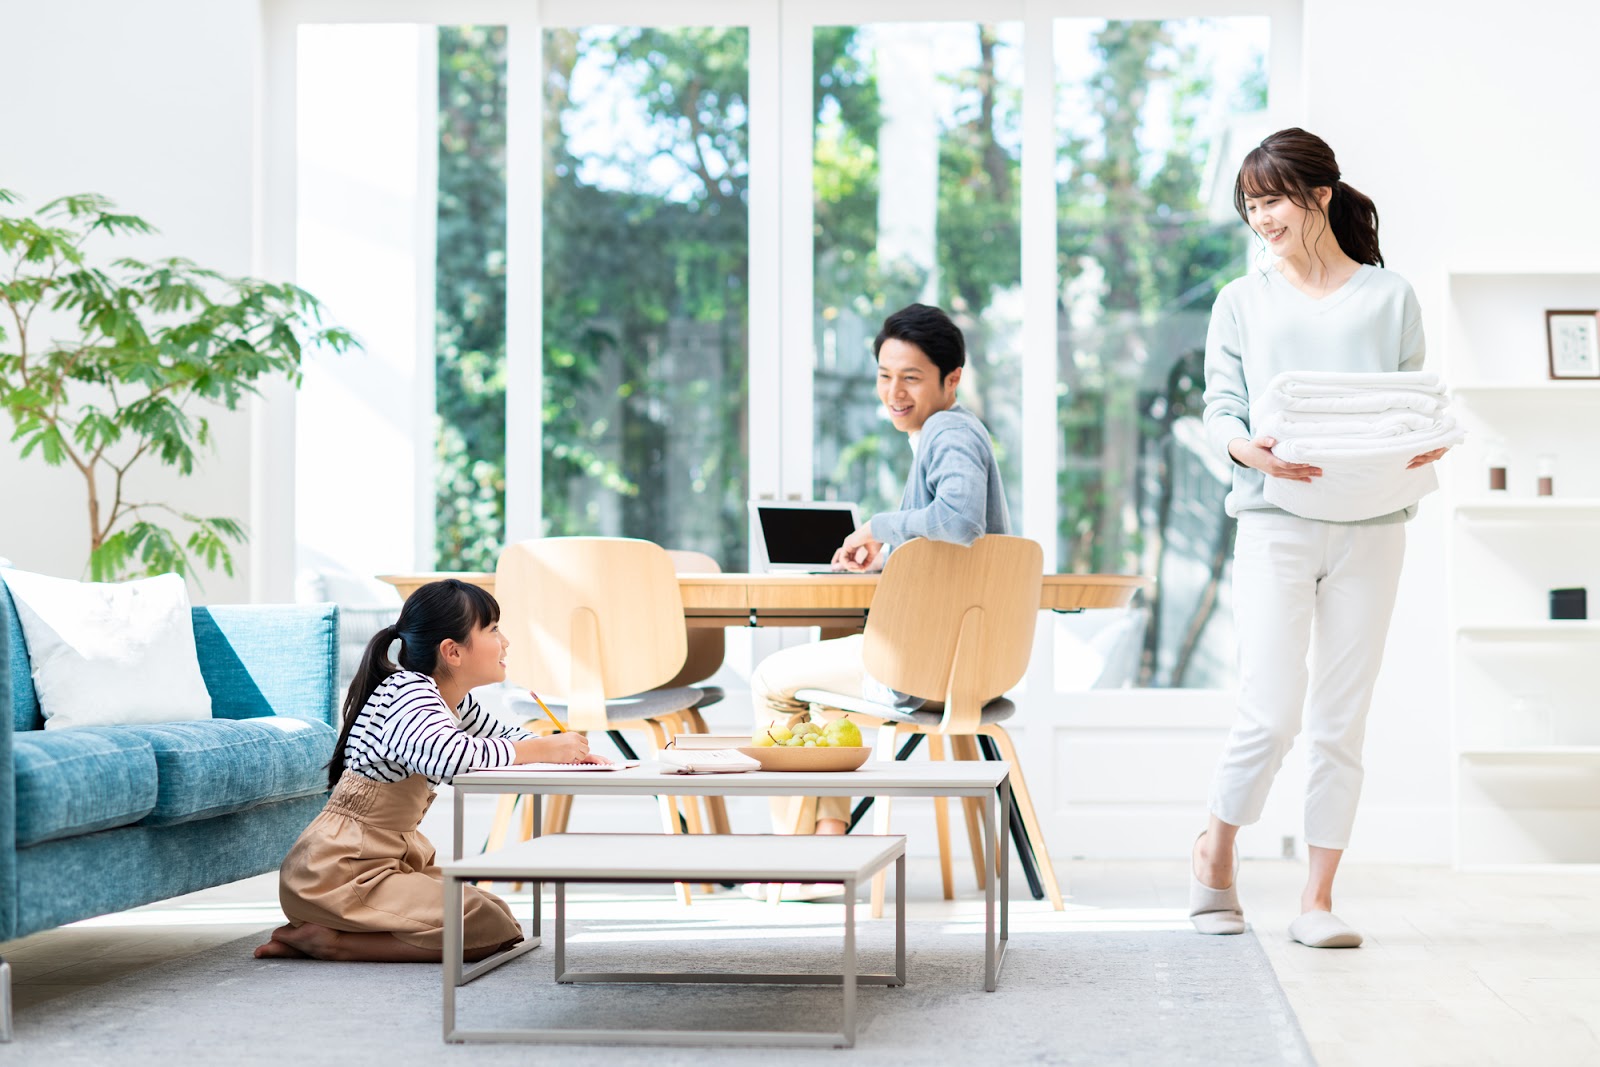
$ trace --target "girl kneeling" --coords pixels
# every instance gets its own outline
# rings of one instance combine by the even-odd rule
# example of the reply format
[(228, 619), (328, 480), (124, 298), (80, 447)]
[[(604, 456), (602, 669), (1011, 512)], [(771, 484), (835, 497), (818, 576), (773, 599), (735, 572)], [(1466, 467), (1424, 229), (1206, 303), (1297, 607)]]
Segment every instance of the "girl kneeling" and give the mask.
[[(488, 592), (454, 578), (426, 584), (406, 599), (396, 624), (380, 631), (369, 644), (345, 700), (343, 726), (329, 769), (332, 795), (289, 852), (280, 871), (280, 901), (289, 921), (254, 951), (257, 957), (407, 962), (439, 961), (442, 956), (443, 892), (433, 846), (417, 829), (434, 796), (434, 786), (470, 769), (528, 762), (598, 762), (581, 734), (566, 732), (542, 738), (496, 721), (470, 694), (472, 688), (504, 681), (507, 640), (498, 632), (499, 606)], [(466, 885), (464, 943), (467, 959), (480, 959), (522, 940), (521, 928), (503, 899)], [(386, 658), (390, 644), (399, 639), (398, 667)]]

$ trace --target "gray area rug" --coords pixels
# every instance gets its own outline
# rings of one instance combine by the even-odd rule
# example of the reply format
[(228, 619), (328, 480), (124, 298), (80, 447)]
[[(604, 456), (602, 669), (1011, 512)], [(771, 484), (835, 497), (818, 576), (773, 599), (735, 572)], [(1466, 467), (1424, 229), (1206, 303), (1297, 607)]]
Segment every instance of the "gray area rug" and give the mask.
[[(265, 932), (31, 1008), (17, 1019), (16, 1044), (0, 1047), (0, 1061), (70, 1066), (211, 1063), (319, 1065), (470, 1064), (474, 1067), (568, 1060), (591, 1065), (878, 1064), (1294, 1065), (1314, 1063), (1295, 1019), (1255, 935), (1210, 938), (1176, 931), (1015, 932), (996, 993), (983, 993), (981, 940), (969, 929), (923, 921), (908, 925), (908, 983), (904, 988), (862, 987), (858, 994), (858, 1042), (852, 1050), (659, 1048), (612, 1046), (445, 1045), (441, 1038), (441, 977), (438, 965), (256, 961), (250, 954)], [(548, 921), (545, 945), (460, 990), (461, 1026), (594, 1026), (833, 1029), (840, 1009), (838, 988), (660, 985), (556, 986)], [(681, 924), (573, 923), (567, 965), (580, 970), (704, 970), (837, 971), (841, 941), (828, 930), (776, 931), (754, 925), (718, 924), (710, 940), (704, 923), (686, 918)], [(858, 941), (863, 970), (893, 970), (891, 923), (862, 921)]]

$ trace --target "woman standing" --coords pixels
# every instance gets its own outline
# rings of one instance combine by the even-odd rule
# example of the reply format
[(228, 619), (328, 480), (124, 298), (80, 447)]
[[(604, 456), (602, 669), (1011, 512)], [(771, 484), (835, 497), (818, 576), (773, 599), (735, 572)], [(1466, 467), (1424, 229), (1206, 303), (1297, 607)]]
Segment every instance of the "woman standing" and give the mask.
[[(1281, 371), (1377, 372), (1419, 371), (1425, 357), (1420, 308), (1407, 281), (1384, 269), (1378, 241), (1378, 213), (1372, 201), (1342, 181), (1333, 151), (1317, 136), (1295, 127), (1271, 135), (1247, 155), (1236, 180), (1234, 202), (1241, 217), (1277, 260), (1232, 282), (1221, 291), (1212, 312), (1205, 362), (1207, 439), (1235, 465), (1225, 510), (1239, 519), (1232, 582), (1240, 676), (1238, 715), (1213, 779), (1207, 828), (1196, 841), (1192, 856), (1191, 919), (1201, 933), (1242, 933), (1245, 927), (1235, 882), (1237, 829), (1259, 820), (1274, 776), (1304, 721), (1310, 744), (1305, 826), (1310, 871), (1290, 937), (1312, 947), (1357, 947), (1362, 935), (1332, 913), (1332, 883), (1352, 828), (1363, 774), (1361, 760), (1365, 721), (1382, 656), (1404, 553), (1404, 526), (1416, 506), (1348, 524), (1304, 519), (1273, 507), (1262, 496), (1267, 477), (1309, 482), (1323, 474), (1316, 466), (1283, 462), (1271, 452), (1276, 440), (1251, 433), (1250, 404)], [(1440, 458), (1441, 449), (1413, 457), (1412, 469)]]

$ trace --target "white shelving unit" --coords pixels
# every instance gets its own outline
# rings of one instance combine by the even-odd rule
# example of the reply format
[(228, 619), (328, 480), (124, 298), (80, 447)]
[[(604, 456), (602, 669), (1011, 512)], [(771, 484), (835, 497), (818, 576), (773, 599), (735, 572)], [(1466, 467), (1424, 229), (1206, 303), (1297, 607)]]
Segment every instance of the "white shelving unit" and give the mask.
[[(1469, 438), (1443, 471), (1452, 512), (1447, 542), (1454, 852), (1457, 866), (1479, 869), (1546, 867), (1600, 871), (1600, 647), (1600, 621), (1551, 621), (1548, 594), (1554, 588), (1583, 587), (1590, 591), (1592, 620), (1600, 613), (1600, 380), (1549, 380), (1544, 310), (1600, 307), (1600, 264), (1589, 270), (1459, 270), (1446, 275), (1447, 312), (1443, 367)], [(1488, 490), (1488, 456), (1495, 451), (1507, 460), (1507, 489)], [(1538, 458), (1554, 459), (1554, 496), (1536, 496)]]

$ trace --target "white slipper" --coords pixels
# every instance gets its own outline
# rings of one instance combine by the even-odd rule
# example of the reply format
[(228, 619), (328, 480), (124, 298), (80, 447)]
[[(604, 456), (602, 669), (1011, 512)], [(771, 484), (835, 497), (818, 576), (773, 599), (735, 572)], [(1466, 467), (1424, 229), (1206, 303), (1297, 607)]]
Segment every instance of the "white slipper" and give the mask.
[(1313, 910), (1302, 914), (1289, 924), (1288, 933), (1292, 939), (1308, 947), (1317, 948), (1355, 948), (1362, 944), (1363, 936), (1351, 926), (1329, 911)]
[(1237, 877), (1239, 866), (1239, 853), (1235, 847), (1233, 868), (1234, 878), (1227, 888), (1217, 889), (1204, 885), (1193, 872), (1193, 853), (1191, 849), (1190, 918), (1197, 932), (1210, 935), (1229, 935), (1242, 934), (1246, 928), (1237, 892)]

